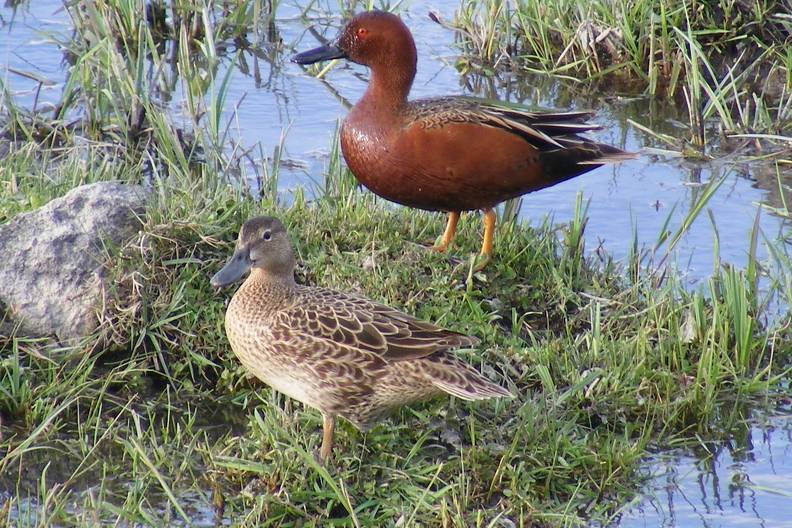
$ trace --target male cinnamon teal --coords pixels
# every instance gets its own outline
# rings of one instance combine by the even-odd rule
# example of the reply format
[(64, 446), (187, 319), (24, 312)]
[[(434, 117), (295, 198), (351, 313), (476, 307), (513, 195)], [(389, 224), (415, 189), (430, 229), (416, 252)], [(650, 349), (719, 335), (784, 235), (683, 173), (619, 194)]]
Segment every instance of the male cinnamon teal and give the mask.
[(454, 237), (460, 212), (481, 209), (484, 213), (484, 236), (480, 269), (490, 260), (496, 218), (493, 208), (503, 201), (554, 185), (605, 164), (634, 157), (618, 149), (576, 135), (599, 127), (586, 121), (592, 113), (575, 111), (563, 112), (537, 110), (502, 102), (463, 96), (450, 96), (407, 101), (416, 72), (417, 54), (412, 34), (400, 18), (387, 12), (371, 11), (358, 14), (344, 27), (335, 41), (328, 45), (295, 55), (291, 60), (304, 65), (328, 59), (344, 58), (371, 68), (371, 77), (366, 91), (344, 120), (341, 132), (342, 151), (349, 169), (363, 185), (384, 198), (411, 207), (448, 213), (447, 228), (434, 250), (444, 252)]
[(491, 382), (451, 353), (451, 349), (476, 345), (476, 338), (444, 329), (363, 297), (329, 289), (299, 285), (294, 280), (295, 257), (285, 228), (277, 218), (256, 217), (242, 225), (233, 257), (210, 281), (214, 287), (227, 286), (251, 272), (229, 303), (225, 319), (226, 332), (233, 351), (247, 369), (271, 387), (321, 412), (323, 417), (323, 440), (319, 456), (324, 460), (330, 455), (336, 416), (342, 416), (362, 430), (394, 408), (445, 393), (467, 400), (478, 400), (511, 395), (506, 389)]

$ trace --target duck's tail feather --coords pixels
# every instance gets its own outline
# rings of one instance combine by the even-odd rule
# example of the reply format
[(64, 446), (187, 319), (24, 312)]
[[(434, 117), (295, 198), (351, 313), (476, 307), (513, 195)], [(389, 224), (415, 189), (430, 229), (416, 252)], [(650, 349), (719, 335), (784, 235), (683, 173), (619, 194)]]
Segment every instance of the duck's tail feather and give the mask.
[(544, 175), (554, 184), (585, 173), (605, 164), (619, 163), (627, 160), (634, 159), (636, 155), (608, 145), (581, 138), (573, 137), (563, 139), (563, 148), (542, 151), (540, 157)]
[(598, 165), (614, 163), (618, 163), (629, 160), (636, 159), (638, 154), (630, 152), (618, 151), (611, 153), (605, 153), (596, 159), (590, 160), (578, 161), (579, 165)]
[(513, 397), (512, 393), (505, 388), (490, 381), (481, 374), (465, 363), (453, 357), (430, 357), (425, 360), (430, 363), (427, 373), (430, 380), (435, 386), (447, 393), (468, 401), (481, 400), (498, 397)]

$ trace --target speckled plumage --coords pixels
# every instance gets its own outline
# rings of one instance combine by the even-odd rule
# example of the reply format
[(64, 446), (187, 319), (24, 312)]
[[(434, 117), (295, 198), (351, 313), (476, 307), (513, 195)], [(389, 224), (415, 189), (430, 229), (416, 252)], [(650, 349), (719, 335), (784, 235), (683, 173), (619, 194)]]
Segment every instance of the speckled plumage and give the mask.
[[(240, 251), (261, 257), (258, 261), (251, 257), (251, 273), (233, 297), (226, 312), (225, 326), (232, 349), (245, 367), (257, 377), (277, 390), (320, 411), (326, 419), (341, 416), (363, 430), (392, 409), (445, 392), (467, 400), (474, 400), (511, 395), (507, 390), (489, 381), (450, 352), (454, 348), (475, 346), (477, 338), (446, 330), (366, 298), (325, 288), (297, 285), (293, 278), (294, 257), (285, 231), (278, 220), (271, 218), (255, 218), (243, 226), (235, 255), (226, 267), (232, 264)], [(213, 277), (213, 284), (226, 283), (216, 279), (225, 269)], [(264, 241), (264, 232), (270, 232), (271, 239)]]

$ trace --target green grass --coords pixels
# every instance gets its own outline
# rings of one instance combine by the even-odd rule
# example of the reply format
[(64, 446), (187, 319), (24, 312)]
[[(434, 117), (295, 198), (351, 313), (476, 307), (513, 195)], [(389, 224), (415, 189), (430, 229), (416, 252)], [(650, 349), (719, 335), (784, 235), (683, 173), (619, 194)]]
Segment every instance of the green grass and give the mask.
[(594, 83), (601, 90), (618, 94), (644, 94), (654, 98), (667, 98), (686, 107), (689, 114), (687, 139), (700, 150), (724, 134), (761, 134), (769, 145), (784, 147), (771, 137), (777, 135), (786, 136), (792, 119), (792, 64), (787, 42), (791, 27), (788, 3), (763, 0), (736, 2), (730, 0), (673, 2), (666, 0), (625, 1), (621, 0), (529, 0), (513, 3), (486, 0), (462, 2), (454, 23), (463, 55), (457, 65), (463, 71), (480, 71), (491, 74), (501, 69), (530, 73), (549, 73), (566, 81), (569, 85)]
[[(442, 230), (442, 217), (388, 206), (365, 193), (335, 183), (309, 205), (300, 195), (288, 207), (239, 192), (202, 167), (197, 175), (160, 182), (160, 199), (151, 204), (137, 237), (106, 256), (117, 300), (97, 334), (82, 348), (52, 352), (42, 342), (6, 337), (0, 375), (0, 402), (5, 430), (0, 447), (6, 455), (0, 465), (8, 522), (13, 525), (76, 524), (117, 521), (155, 525), (164, 518), (176, 524), (218, 514), (244, 525), (365, 525), (403, 522), (486, 527), (498, 516), (545, 525), (576, 525), (590, 518), (605, 520), (633, 495), (641, 481), (638, 469), (642, 458), (656, 446), (695, 444), (699, 438), (740, 426), (747, 414), (723, 412), (737, 403), (761, 408), (786, 376), (790, 347), (785, 325), (764, 326), (752, 270), (721, 270), (698, 292), (687, 292), (669, 275), (661, 282), (651, 273), (628, 280), (617, 264), (595, 265), (584, 257), (585, 207), (559, 237), (556, 226), (502, 225), (497, 238), (498, 257), (484, 275), (467, 278), (468, 257), (478, 246), (478, 219), (468, 216), (461, 222), (459, 264), (414, 243), (428, 243)], [(320, 440), (320, 417), (247, 378), (227, 346), (221, 320), (230, 291), (213, 292), (207, 280), (230, 253), (239, 224), (255, 213), (277, 214), (288, 224), (301, 262), (299, 281), (360, 292), (446, 326), (482, 337), (483, 345), (464, 357), (515, 392), (516, 400), (470, 404), (442, 399), (402, 410), (387, 424), (363, 436), (346, 423), (339, 430), (335, 463), (319, 469), (311, 457)], [(45, 187), (32, 187), (26, 203), (37, 203)], [(95, 176), (111, 179), (127, 173), (122, 167)], [(349, 174), (329, 173), (330, 181)], [(59, 164), (69, 177), (68, 160)]]
[[(747, 269), (720, 268), (696, 291), (685, 290), (672, 268), (645, 266), (637, 246), (626, 264), (591, 259), (585, 249), (586, 207), (581, 197), (569, 226), (501, 224), (496, 234), (496, 257), (483, 275), (470, 273), (470, 256), (480, 247), (480, 222), (474, 215), (463, 217), (452, 259), (425, 250), (443, 228), (442, 216), (393, 207), (356, 188), (334, 139), (323, 185), (310, 200), (298, 192), (287, 205), (277, 200), (278, 157), (256, 168), (260, 190), (254, 194), (226, 179), (239, 163), (219, 111), (227, 103), (225, 78), (215, 78), (217, 57), (207, 40), (228, 38), (219, 28), (237, 28), (236, 15), (213, 11), (199, 18), (227, 16), (228, 22), (207, 25), (194, 50), (182, 38), (172, 64), (160, 52), (151, 29), (131, 7), (99, 2), (97, 14), (81, 11), (75, 64), (59, 114), (47, 119), (16, 107), (7, 96), (1, 132), (11, 152), (0, 160), (0, 222), (34, 208), (80, 184), (101, 180), (150, 181), (155, 192), (135, 238), (106, 252), (105, 266), (113, 288), (101, 327), (79, 347), (65, 348), (11, 334), (0, 336), (0, 525), (27, 526), (134, 524), (153, 526), (211, 524), (216, 517), (240, 526), (497, 526), (498, 519), (510, 519), (518, 526), (581, 525), (591, 520), (608, 522), (642, 484), (641, 462), (651, 451), (671, 445), (683, 447), (743, 430), (754, 409), (768, 409), (787, 380), (790, 357), (789, 315), (786, 311), (767, 322), (771, 297), (789, 305), (791, 267), (783, 243), (760, 240), (758, 231), (745, 241), (750, 257)], [(320, 440), (321, 417), (248, 378), (228, 347), (223, 328), (224, 309), (232, 291), (213, 292), (207, 281), (230, 254), (240, 223), (259, 212), (281, 216), (293, 237), (299, 259), (298, 281), (357, 292), (483, 340), (481, 346), (462, 355), (491, 378), (509, 386), (516, 399), (472, 404), (446, 398), (403, 409), (385, 424), (363, 435), (344, 422), (339, 428), (334, 463), (322, 469), (312, 459)], [(170, 67), (180, 72), (188, 104), (188, 129), (177, 129), (152, 95)], [(701, 190), (687, 217), (658, 236), (652, 262), (660, 263), (706, 206), (719, 181)], [(767, 243), (773, 262), (756, 261), (756, 244)], [(242, 3), (234, 13), (250, 13), (264, 5)]]

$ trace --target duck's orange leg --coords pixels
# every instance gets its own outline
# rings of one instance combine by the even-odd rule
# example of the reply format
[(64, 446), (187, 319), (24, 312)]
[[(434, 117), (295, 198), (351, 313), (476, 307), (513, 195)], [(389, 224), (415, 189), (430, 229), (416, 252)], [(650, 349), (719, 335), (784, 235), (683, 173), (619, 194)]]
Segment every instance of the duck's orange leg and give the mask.
[(442, 237), (439, 243), (432, 247), (432, 250), (440, 253), (445, 252), (453, 239), (455, 235), (457, 226), (460, 216), (460, 212), (448, 212), (448, 219), (446, 227)]
[(327, 461), (331, 454), (335, 423), (335, 417), (332, 415), (323, 414), (323, 439), (320, 451), (320, 460), (323, 464)]
[(496, 212), (492, 209), (485, 209), (483, 222), (484, 224), (484, 229), (483, 242), (480, 254), (481, 261), (475, 266), (474, 271), (478, 272), (485, 268), (488, 263), (490, 262), (493, 249), (493, 243), (496, 220)]

